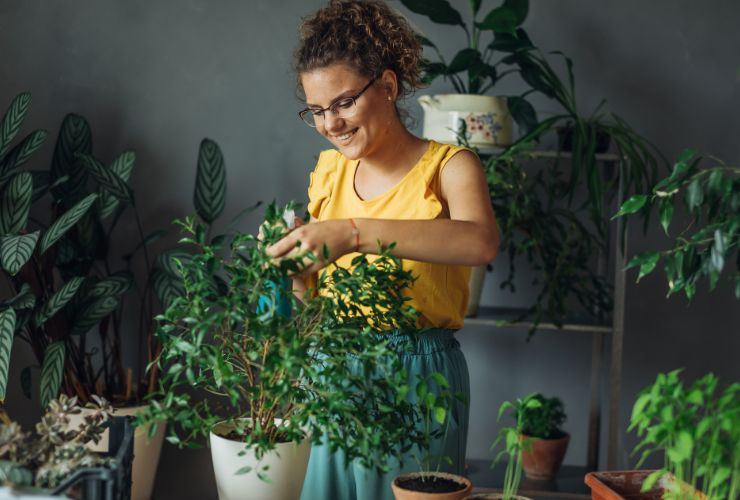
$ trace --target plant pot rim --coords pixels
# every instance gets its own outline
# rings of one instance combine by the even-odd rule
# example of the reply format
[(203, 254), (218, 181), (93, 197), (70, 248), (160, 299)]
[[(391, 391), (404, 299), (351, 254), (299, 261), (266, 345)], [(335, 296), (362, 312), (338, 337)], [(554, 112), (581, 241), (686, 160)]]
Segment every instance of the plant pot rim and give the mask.
[(571, 436), (570, 433), (563, 431), (563, 436), (556, 438), (543, 438), (532, 436), (522, 433), (520, 435), (525, 438), (533, 440), (547, 441), (551, 442), (563, 440), (570, 439)]
[(397, 481), (401, 479), (412, 478), (422, 476), (434, 476), (452, 480), (463, 484), (465, 488), (451, 492), (430, 493), (426, 492), (425, 495), (429, 495), (432, 499), (437, 495), (448, 495), (452, 493), (457, 494), (462, 492), (465, 493), (471, 493), (473, 485), (470, 480), (466, 477), (451, 473), (443, 472), (426, 471), (424, 472), (413, 472), (401, 474), (394, 478), (391, 483), (392, 487), (402, 491), (421, 493), (415, 490), (410, 490), (402, 487), (397, 484)]
[[(219, 426), (224, 426), (233, 430), (234, 427), (233, 420), (252, 420), (248, 417), (241, 417), (243, 418), (232, 419), (230, 420), (226, 419), (215, 423), (211, 428), (209, 432), (211, 436), (233, 443), (244, 444), (244, 442), (228, 438), (218, 433), (216, 430)], [(297, 441), (291, 441), (279, 442), (273, 443), (277, 445), (295, 443), (297, 444), (310, 437), (307, 431), (305, 431), (303, 440)], [(286, 419), (274, 418), (273, 420), (278, 422), (278, 426)]]
[(477, 93), (452, 93), (449, 92), (445, 93), (425, 94), (419, 97), (429, 96), (430, 97), (444, 97), (453, 96), (478, 97), (488, 99), (493, 99), (495, 100), (502, 99), (506, 100), (508, 96), (502, 95), (476, 94)]

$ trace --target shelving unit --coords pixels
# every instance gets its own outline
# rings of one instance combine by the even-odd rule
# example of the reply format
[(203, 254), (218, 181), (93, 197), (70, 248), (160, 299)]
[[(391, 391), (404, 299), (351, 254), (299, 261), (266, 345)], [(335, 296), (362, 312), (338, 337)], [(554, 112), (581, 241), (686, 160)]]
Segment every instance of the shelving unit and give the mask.
[[(621, 390), (624, 314), (625, 276), (627, 236), (625, 231), (623, 241), (620, 236), (623, 232), (623, 220), (619, 217), (607, 232), (607, 244), (608, 254), (599, 253), (596, 272), (602, 275), (613, 273), (614, 306), (610, 320), (600, 324), (589, 323), (586, 319), (573, 318), (560, 328), (551, 323), (540, 323), (537, 328), (541, 331), (592, 335), (590, 378), (590, 397), (587, 454), (585, 467), (564, 466), (556, 480), (551, 483), (522, 483), (522, 494), (538, 498), (578, 498), (589, 495), (583, 483), (583, 476), (589, 471), (597, 470), (599, 458), (602, 411), (600, 395), (601, 391), (601, 374), (605, 353), (605, 345), (609, 345), (607, 437), (607, 469), (613, 469), (617, 466), (619, 427), (619, 399)], [(533, 323), (526, 321), (511, 323), (513, 319), (521, 316), (525, 309), (490, 307), (479, 307), (477, 316), (465, 318), (465, 325), (500, 327), (502, 322), (507, 322), (505, 327), (529, 329)], [(490, 463), (474, 460), (469, 462), (471, 476), (475, 485), (482, 491), (499, 488), (503, 481), (503, 472), (487, 471)], [(610, 178), (614, 175), (618, 175), (618, 189), (616, 197), (616, 207), (620, 207), (624, 197), (622, 170), (625, 166), (625, 160), (614, 154), (597, 154), (595, 159), (604, 166), (604, 175)], [(571, 158), (569, 153), (554, 151), (541, 151), (528, 153), (534, 159), (553, 160)], [(482, 151), (482, 157), (495, 151)], [(579, 481), (571, 480), (578, 475)]]

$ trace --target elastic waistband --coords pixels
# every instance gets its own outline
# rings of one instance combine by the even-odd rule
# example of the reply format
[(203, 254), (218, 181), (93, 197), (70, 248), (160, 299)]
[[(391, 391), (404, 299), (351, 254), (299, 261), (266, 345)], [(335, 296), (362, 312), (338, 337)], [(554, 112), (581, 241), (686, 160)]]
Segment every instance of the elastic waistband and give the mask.
[(408, 332), (393, 331), (378, 335), (384, 340), (388, 341), (389, 346), (393, 349), (406, 354), (430, 354), (459, 348), (459, 342), (453, 337), (456, 330), (437, 328), (432, 328), (410, 333)]

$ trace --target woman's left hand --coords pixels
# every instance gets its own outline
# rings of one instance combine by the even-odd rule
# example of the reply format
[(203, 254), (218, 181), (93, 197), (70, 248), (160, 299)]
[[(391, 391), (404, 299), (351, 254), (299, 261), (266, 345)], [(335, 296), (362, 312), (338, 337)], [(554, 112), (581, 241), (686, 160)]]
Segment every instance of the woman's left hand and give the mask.
[[(347, 253), (354, 251), (355, 245), (351, 222), (344, 219), (338, 219), (312, 223), (297, 227), (281, 240), (267, 248), (267, 252), (277, 263), (286, 258), (302, 257), (305, 267), (300, 274), (307, 275), (317, 272), (324, 267)], [(312, 262), (307, 256), (310, 251), (316, 256), (316, 260)], [(328, 259), (324, 255), (324, 246), (328, 251)]]

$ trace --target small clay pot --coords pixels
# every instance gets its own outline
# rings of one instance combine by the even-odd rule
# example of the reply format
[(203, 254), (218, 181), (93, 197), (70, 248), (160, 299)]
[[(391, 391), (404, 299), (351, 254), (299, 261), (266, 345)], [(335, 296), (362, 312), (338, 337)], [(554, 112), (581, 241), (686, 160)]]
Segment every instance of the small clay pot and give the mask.
[(533, 480), (550, 480), (555, 477), (561, 466), (568, 447), (570, 436), (566, 432), (563, 437), (554, 439), (545, 439), (533, 438), (522, 435), (521, 439), (526, 439), (530, 441), (531, 445), (529, 449), (522, 450), (522, 467), (527, 478)]
[[(391, 483), (391, 487), (396, 500), (462, 500), (468, 497), (472, 491), (472, 483), (467, 478), (449, 473), (439, 472), (425, 472), (423, 473), (417, 472), (413, 473), (403, 474), (395, 478)], [(435, 493), (415, 491), (402, 488), (396, 483), (400, 480), (417, 478), (423, 476), (435, 476), (440, 478), (449, 479), (465, 485), (464, 488), (453, 492)]]

